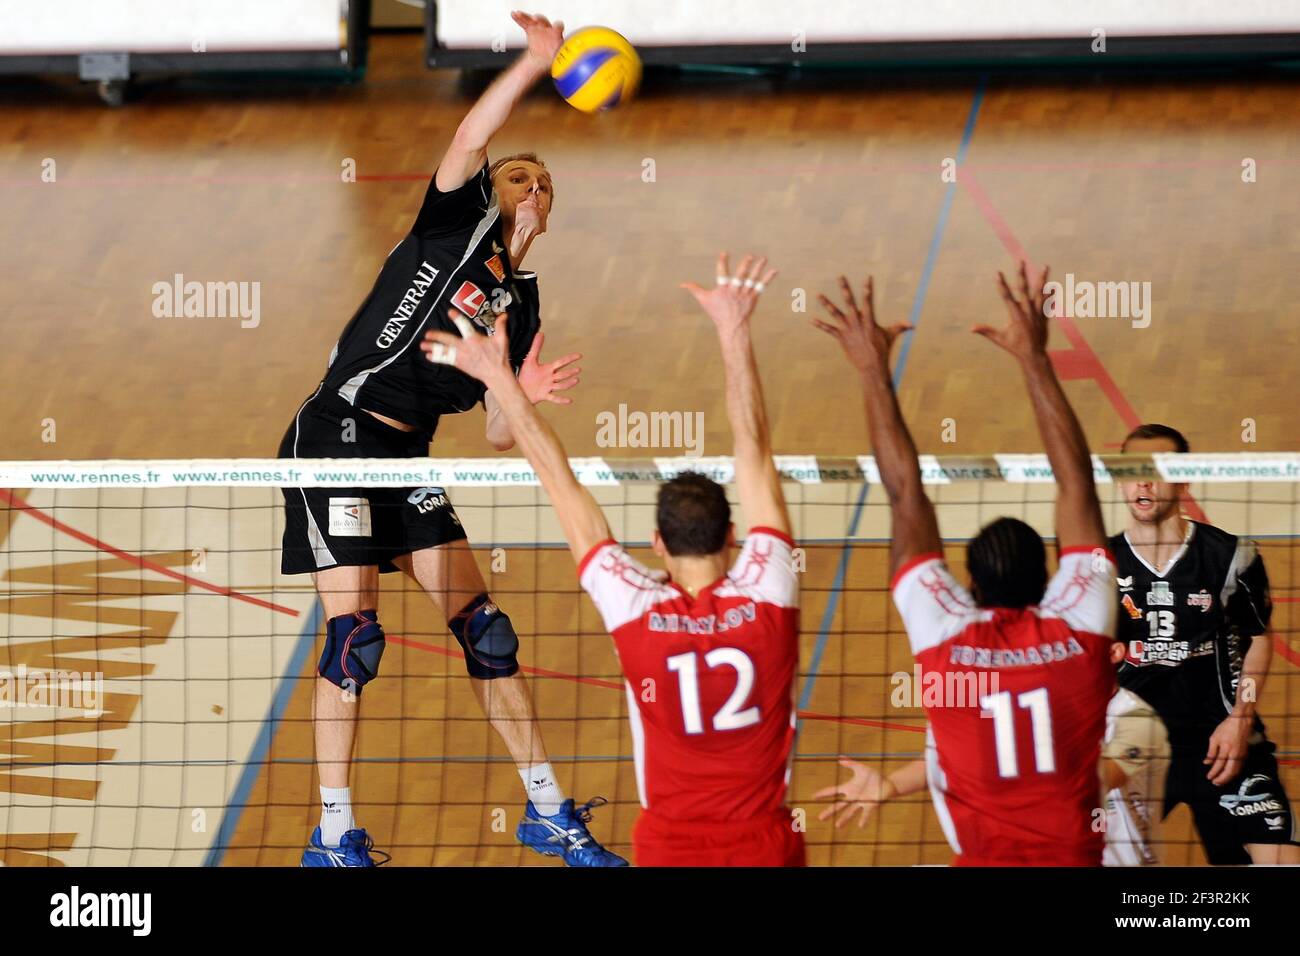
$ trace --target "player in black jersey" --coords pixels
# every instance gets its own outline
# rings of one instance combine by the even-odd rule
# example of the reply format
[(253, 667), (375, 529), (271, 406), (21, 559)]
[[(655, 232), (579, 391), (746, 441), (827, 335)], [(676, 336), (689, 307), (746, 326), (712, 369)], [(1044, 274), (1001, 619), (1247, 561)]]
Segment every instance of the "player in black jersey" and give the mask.
[[(510, 309), (510, 362), (528, 399), (568, 404), (561, 392), (577, 383), (576, 354), (543, 365), (536, 276), (519, 268), (534, 239), (545, 232), (553, 195), (551, 176), (535, 154), (517, 154), (488, 165), (487, 146), (524, 93), (546, 74), (563, 38), (563, 25), (516, 12), (512, 17), (527, 34), (527, 51), (488, 88), (460, 124), (439, 166), (409, 233), (390, 252), (372, 289), (335, 344), (324, 379), (295, 415), (281, 445), (280, 457), (309, 458), (425, 457), (441, 416), (467, 411), (482, 402), (487, 412), (486, 437), (500, 451), (514, 444), (494, 398), (479, 382), (451, 367), (427, 362), (418, 345), (430, 328), (456, 329), (446, 316), (452, 308), (490, 336), (497, 316)], [(311, 573), (329, 622), (315, 689), (314, 726), (322, 805), (321, 822), (301, 860), (308, 866), (369, 866), (372, 840), (353, 820), (349, 778), (359, 695), (377, 673), (385, 642), (377, 610), (379, 573), (400, 570), (414, 579), (436, 604), (460, 644), (477, 698), (516, 762), (528, 799), (516, 836), (523, 844), (576, 866), (623, 866), (627, 862), (600, 846), (585, 827), (596, 800), (578, 808), (561, 790), (547, 757), (527, 683), (518, 675), (517, 638), (509, 617), (492, 601), (444, 488), (285, 488), (286, 518), (281, 569), (286, 573)]]
[[(1111, 552), (1117, 557), (1120, 600), (1118, 639), (1127, 643), (1127, 656), (1120, 668), (1119, 683), (1152, 705), (1167, 726), (1171, 751), (1165, 803), (1166, 815), (1181, 802), (1189, 806), (1210, 864), (1300, 863), (1297, 826), (1278, 774), (1275, 745), (1268, 740), (1255, 708), (1272, 658), (1269, 582), (1255, 543), (1182, 516), (1179, 508), (1188, 485), (1145, 481), (1122, 483), (1131, 518), (1126, 531), (1110, 539)], [(1167, 425), (1141, 425), (1125, 439), (1125, 453), (1188, 452), (1186, 438)]]

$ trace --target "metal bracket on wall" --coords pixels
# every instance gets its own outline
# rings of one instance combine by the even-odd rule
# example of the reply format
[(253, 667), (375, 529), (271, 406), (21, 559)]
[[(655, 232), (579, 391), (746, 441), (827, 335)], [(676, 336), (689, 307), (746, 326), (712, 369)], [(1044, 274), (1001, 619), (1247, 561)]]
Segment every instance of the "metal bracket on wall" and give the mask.
[(91, 53), (78, 56), (78, 73), (80, 79), (88, 81), (126, 81), (130, 79), (129, 64), (130, 55), (126, 53)]

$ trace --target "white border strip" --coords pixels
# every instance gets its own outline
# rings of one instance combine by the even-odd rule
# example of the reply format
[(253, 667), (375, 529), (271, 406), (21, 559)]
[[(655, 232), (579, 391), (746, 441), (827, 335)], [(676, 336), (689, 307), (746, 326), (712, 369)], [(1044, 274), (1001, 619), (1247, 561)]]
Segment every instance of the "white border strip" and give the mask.
[[(523, 458), (412, 459), (235, 459), (0, 461), (0, 488), (337, 487), (464, 487), (537, 486), (540, 481)], [(1099, 484), (1120, 480), (1162, 480), (1181, 483), (1270, 482), (1300, 482), (1300, 453), (1226, 453), (1093, 456), (1094, 478)], [(724, 484), (734, 481), (734, 462), (730, 457), (630, 459), (576, 458), (569, 461), (582, 485), (615, 486), (642, 483), (660, 483), (686, 470), (698, 471)], [(922, 480), (927, 485), (998, 481), (1013, 484), (1053, 483), (1054, 479), (1045, 455), (921, 456)], [(877, 466), (871, 457), (774, 456), (776, 467), (786, 481), (803, 484), (880, 482)]]

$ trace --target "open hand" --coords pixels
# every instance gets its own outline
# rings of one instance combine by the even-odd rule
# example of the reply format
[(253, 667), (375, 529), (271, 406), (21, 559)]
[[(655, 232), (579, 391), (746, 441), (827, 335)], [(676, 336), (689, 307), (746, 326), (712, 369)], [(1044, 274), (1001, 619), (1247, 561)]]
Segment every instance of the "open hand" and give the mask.
[(859, 827), (863, 827), (873, 810), (892, 796), (890, 781), (871, 766), (860, 762), (841, 757), (839, 761), (840, 765), (851, 770), (852, 775), (849, 781), (821, 790), (814, 794), (814, 799), (834, 799), (833, 803), (819, 814), (819, 820), (825, 820), (835, 814), (835, 828), (839, 828), (857, 813)]
[(507, 330), (507, 317), (504, 313), (496, 318), (493, 335), (487, 336), (478, 332), (470, 321), (455, 309), (448, 309), (448, 317), (457, 327), (460, 335), (440, 330), (427, 331), (420, 347), (430, 362), (452, 366), (491, 387), (501, 374), (512, 375), (509, 359), (509, 346)]
[(1022, 261), (1019, 268), (1018, 293), (1013, 291), (1002, 272), (998, 273), (999, 292), (1007, 308), (1009, 321), (1003, 328), (997, 329), (989, 325), (976, 325), (972, 330), (1010, 353), (1021, 361), (1046, 353), (1048, 334), (1045, 287), (1050, 269), (1045, 267), (1039, 281), (1031, 284), (1026, 263)]
[(913, 327), (907, 323), (900, 323), (887, 327), (879, 326), (874, 315), (874, 294), (873, 279), (868, 276), (864, 288), (863, 305), (859, 307), (846, 277), (840, 276), (839, 281), (847, 312), (842, 312), (823, 294), (817, 298), (832, 320), (828, 322), (817, 318), (811, 320), (814, 326), (837, 340), (852, 364), (861, 372), (872, 370), (888, 373), (889, 355), (894, 341)]
[(556, 393), (572, 388), (579, 383), (578, 375), (581, 369), (571, 364), (583, 358), (580, 353), (571, 353), (551, 362), (542, 364), (538, 361), (545, 334), (538, 330), (518, 374), (519, 383), (526, 396), (535, 405), (545, 401), (562, 405), (572, 404), (572, 399)]
[(528, 45), (528, 56), (540, 65), (544, 65), (548, 70), (563, 41), (564, 25), (559, 20), (553, 24), (544, 16), (528, 14), (521, 11), (514, 11), (511, 15), (512, 20), (525, 31)]
[(734, 331), (744, 327), (754, 310), (760, 295), (777, 273), (775, 269), (765, 269), (767, 262), (766, 256), (755, 260), (754, 256), (747, 254), (742, 260), (734, 275), (730, 274), (728, 252), (722, 251), (717, 259), (715, 287), (707, 290), (692, 282), (681, 283), (680, 287), (690, 292), (714, 323), (720, 334)]

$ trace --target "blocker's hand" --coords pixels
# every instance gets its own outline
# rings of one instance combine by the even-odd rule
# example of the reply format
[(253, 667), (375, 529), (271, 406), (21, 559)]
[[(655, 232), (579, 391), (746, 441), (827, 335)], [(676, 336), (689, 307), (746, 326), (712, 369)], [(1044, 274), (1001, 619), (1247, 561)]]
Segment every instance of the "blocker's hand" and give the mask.
[(489, 337), (478, 332), (470, 321), (455, 309), (448, 309), (448, 316), (459, 331), (459, 336), (450, 332), (435, 330), (427, 332), (420, 346), (429, 361), (436, 364), (450, 365), (491, 387), (503, 375), (513, 377), (509, 359), (509, 346), (506, 314), (499, 315), (495, 322), (493, 335)]
[(999, 292), (1007, 308), (1010, 321), (1000, 330), (988, 325), (977, 325), (970, 330), (984, 337), (1022, 361), (1046, 353), (1048, 334), (1045, 288), (1051, 267), (1045, 267), (1039, 281), (1031, 284), (1026, 263), (1022, 261), (1019, 267), (1019, 295), (1012, 290), (1003, 273), (998, 273)]
[(832, 320), (828, 322), (817, 318), (811, 320), (813, 325), (836, 339), (855, 368), (860, 372), (873, 371), (888, 374), (890, 351), (895, 340), (913, 327), (907, 323), (900, 323), (887, 327), (880, 326), (875, 319), (873, 278), (869, 276), (865, 282), (863, 304), (859, 307), (846, 276), (840, 276), (839, 281), (847, 312), (843, 312), (822, 293), (817, 298)]
[(680, 287), (690, 292), (714, 323), (720, 334), (736, 331), (744, 326), (752, 314), (761, 294), (778, 272), (774, 269), (765, 270), (767, 257), (756, 258), (752, 255), (746, 254), (734, 275), (730, 274), (728, 253), (724, 251), (718, 255), (715, 287), (707, 290), (692, 282), (681, 283)]

